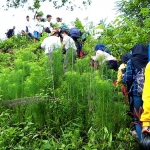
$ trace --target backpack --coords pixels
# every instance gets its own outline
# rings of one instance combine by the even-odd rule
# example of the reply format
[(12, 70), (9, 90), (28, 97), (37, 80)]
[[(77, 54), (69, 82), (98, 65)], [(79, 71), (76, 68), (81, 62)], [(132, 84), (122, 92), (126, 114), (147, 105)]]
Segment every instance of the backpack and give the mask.
[(47, 33), (51, 33), (50, 29), (49, 28), (48, 26), (46, 29), (45, 27), (45, 32)]
[(144, 76), (145, 72), (145, 68), (141, 68), (140, 70), (136, 75), (137, 86), (137, 90), (140, 95), (142, 95), (144, 84), (145, 78), (145, 74)]
[(73, 37), (80, 37), (81, 35), (81, 33), (79, 29), (75, 27), (73, 28), (71, 28), (70, 31), (70, 36)]

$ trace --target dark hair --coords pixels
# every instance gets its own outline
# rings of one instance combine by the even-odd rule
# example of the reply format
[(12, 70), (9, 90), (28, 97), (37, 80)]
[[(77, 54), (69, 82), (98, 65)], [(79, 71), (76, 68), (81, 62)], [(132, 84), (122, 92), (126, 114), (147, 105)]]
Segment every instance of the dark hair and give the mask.
[(61, 32), (57, 31), (52, 35), (58, 34), (58, 37), (60, 37), (60, 33)]
[(43, 18), (41, 18), (41, 22), (45, 22), (45, 19)]
[(140, 142), (140, 150), (150, 150), (150, 135), (148, 135), (144, 137)]
[(26, 16), (26, 18), (29, 18), (29, 16)]
[(41, 16), (37, 15), (36, 14), (36, 18)]
[(69, 32), (66, 30), (61, 30), (61, 34), (65, 34), (64, 33), (68, 35), (69, 35)]
[(47, 15), (47, 18), (52, 17), (51, 15)]

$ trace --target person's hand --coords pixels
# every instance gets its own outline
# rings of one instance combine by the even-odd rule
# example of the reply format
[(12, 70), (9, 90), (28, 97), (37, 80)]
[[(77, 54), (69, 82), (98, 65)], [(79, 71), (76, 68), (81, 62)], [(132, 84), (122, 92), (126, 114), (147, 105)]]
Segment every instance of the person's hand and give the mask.
[(125, 74), (122, 74), (122, 76), (123, 78)]
[(149, 134), (150, 134), (150, 131), (148, 126), (145, 126), (144, 128), (143, 126), (142, 133), (146, 135)]

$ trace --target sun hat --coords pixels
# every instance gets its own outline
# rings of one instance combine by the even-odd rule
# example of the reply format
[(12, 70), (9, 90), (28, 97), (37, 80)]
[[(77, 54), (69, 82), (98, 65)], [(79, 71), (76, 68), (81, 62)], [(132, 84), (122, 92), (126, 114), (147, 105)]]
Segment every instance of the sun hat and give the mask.
[(55, 35), (53, 34), (58, 33), (58, 31), (56, 30), (52, 30), (51, 35)]

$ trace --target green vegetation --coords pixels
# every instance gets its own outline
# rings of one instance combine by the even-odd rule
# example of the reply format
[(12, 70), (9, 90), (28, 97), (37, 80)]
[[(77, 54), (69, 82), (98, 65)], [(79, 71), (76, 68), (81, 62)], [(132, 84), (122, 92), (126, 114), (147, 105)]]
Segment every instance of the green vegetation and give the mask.
[[(104, 30), (100, 38), (96, 40), (86, 31), (87, 38), (82, 50), (88, 54), (84, 59), (77, 59), (74, 68), (70, 67), (66, 73), (63, 72), (63, 55), (61, 54), (61, 50), (55, 50), (52, 57), (52, 62), (50, 62), (49, 56), (46, 56), (40, 46), (41, 43), (46, 36), (44, 33), (40, 41), (35, 43), (26, 37), (13, 37), (5, 41), (0, 41), (0, 100), (1, 104), (0, 109), (0, 150), (7, 150), (9, 149), (14, 150), (54, 150), (52, 149), (64, 150), (138, 150), (138, 141), (130, 135), (131, 126), (129, 117), (127, 117), (126, 112), (130, 108), (124, 103), (124, 99), (118, 90), (113, 86), (113, 82), (116, 78), (116, 72), (112, 70), (109, 70), (105, 64), (96, 70), (90, 66), (90, 57), (94, 52), (94, 46), (99, 43), (107, 45), (113, 55), (119, 60), (121, 55), (128, 52), (137, 43), (143, 43), (147, 44), (150, 40), (149, 34), (150, 30), (149, 9), (145, 8), (142, 8), (139, 13), (143, 16), (142, 25), (138, 21), (138, 17), (130, 18), (127, 16), (120, 15), (115, 21), (107, 25), (103, 21), (98, 27)], [(75, 24), (83, 31), (82, 23), (77, 20)]]
[[(48, 56), (46, 56), (40, 46), (41, 41), (45, 38), (44, 34), (40, 42), (34, 43), (29, 39), (23, 39), (20, 37), (14, 37), (5, 41), (0, 43), (2, 51), (0, 54), (1, 60), (0, 65), (1, 69), (0, 74), (0, 97), (3, 105), (1, 106), (0, 115), (0, 146), (2, 150), (13, 149), (35, 149), (39, 150), (54, 149), (83, 149), (87, 150), (94, 149), (130, 149), (135, 147), (136, 142), (129, 133), (129, 130), (126, 129), (128, 121), (129, 121), (125, 113), (128, 108), (124, 103), (122, 96), (118, 96), (118, 92), (114, 92), (113, 81), (115, 78), (116, 74), (113, 70), (108, 70), (105, 65), (98, 70), (96, 70), (90, 66), (90, 55), (83, 59), (77, 59), (74, 70), (71, 67), (68, 72), (64, 73), (62, 61), (63, 57), (60, 50), (55, 50), (53, 54), (53, 59), (51, 64)], [(89, 36), (85, 45), (84, 49), (93, 47), (98, 41)], [(128, 141), (129, 145), (125, 145)], [(122, 136), (123, 133), (127, 136)], [(91, 40), (93, 42), (87, 42)], [(34, 98), (36, 95), (37, 99)], [(8, 49), (12, 51), (7, 51)]]

